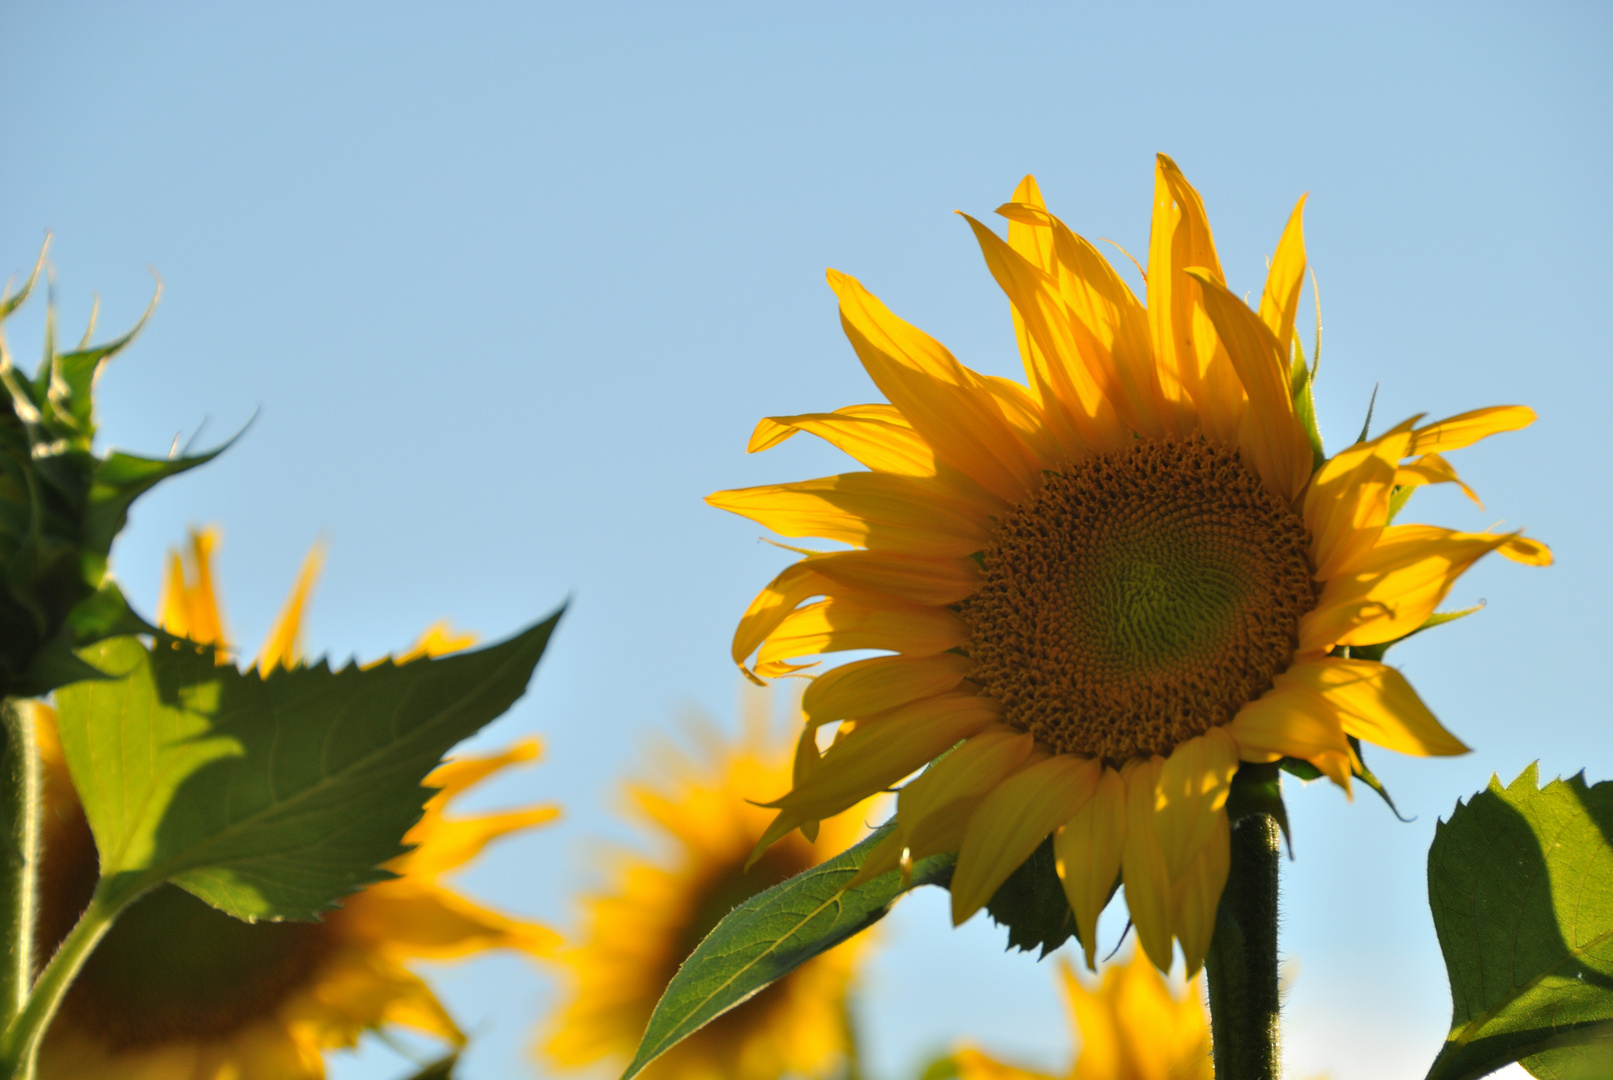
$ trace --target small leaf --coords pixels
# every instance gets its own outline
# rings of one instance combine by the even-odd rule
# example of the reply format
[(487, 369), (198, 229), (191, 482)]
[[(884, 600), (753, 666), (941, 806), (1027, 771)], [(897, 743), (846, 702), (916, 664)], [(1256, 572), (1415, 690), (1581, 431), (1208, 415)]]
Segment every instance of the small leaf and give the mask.
[(1403, 823), (1408, 823), (1414, 820), (1401, 814), (1386, 787), (1367, 766), (1364, 759), (1361, 742), (1358, 737), (1351, 735), (1346, 737), (1354, 753), (1354, 760), (1351, 767), (1352, 775), (1374, 790), (1397, 818)]
[(812, 958), (868, 928), (886, 915), (893, 900), (913, 887), (949, 881), (955, 855), (932, 856), (916, 863), (907, 882), (896, 869), (852, 889), (844, 889), (877, 844), (894, 828), (889, 823), (846, 852), (750, 898), (725, 917), (684, 962), (657, 1003), (637, 1052), (621, 1080), (628, 1080), (683, 1039)]
[(128, 876), (123, 888), (138, 890), (169, 880), (237, 918), (314, 918), (344, 895), (389, 875), (379, 865), (405, 851), (400, 839), (419, 818), (429, 791), (420, 783), (450, 747), (500, 715), (522, 695), (560, 614), (507, 641), (475, 652), (333, 671), (326, 665), (275, 670), (267, 677), (216, 664), (213, 651), (164, 636), (151, 651), (133, 637), (115, 638), (82, 651), (90, 665), (119, 678), (74, 684), (57, 692), (58, 719), (65, 756), (97, 842), (103, 879)]
[(1572, 1072), (1576, 1060), (1589, 1061), (1608, 1052), (1609, 1025), (1613, 1023), (1613, 781), (1587, 787), (1581, 775), (1537, 789), (1537, 768), (1532, 765), (1505, 789), (1496, 779), (1437, 826), (1428, 864), (1430, 903), (1451, 986), (1454, 1019), (1445, 1045), (1427, 1076), (1431, 1080), (1466, 1080), (1484, 1075), (1520, 1058), (1541, 1057), (1545, 1076), (1608, 1075)]
[(1077, 936), (1076, 922), (1057, 872), (1052, 840), (1051, 835), (1004, 881), (987, 905), (989, 917), (1009, 930), (1009, 947), (1028, 952), (1040, 948), (1039, 959), (1043, 959), (1069, 939)]
[(416, 1072), (412, 1073), (406, 1080), (452, 1080), (459, 1057), (459, 1053), (455, 1052), (425, 1066)]

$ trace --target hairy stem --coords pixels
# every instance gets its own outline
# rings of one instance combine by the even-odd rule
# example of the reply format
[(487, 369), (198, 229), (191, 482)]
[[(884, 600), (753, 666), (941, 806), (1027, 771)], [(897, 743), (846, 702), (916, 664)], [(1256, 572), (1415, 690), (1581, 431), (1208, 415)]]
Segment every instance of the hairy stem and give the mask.
[(83, 915), (63, 940), (33, 986), (22, 1008), (0, 1037), (0, 1078), (7, 1080), (32, 1080), (40, 1043), (74, 978), (120, 912), (146, 890), (142, 884), (126, 880), (136, 875), (120, 875), (123, 880), (103, 878)]
[(1218, 1080), (1278, 1080), (1280, 1074), (1278, 1013), (1279, 1007), (1277, 944), (1279, 829), (1270, 814), (1254, 813), (1243, 817), (1231, 829), (1231, 870), (1218, 910), (1216, 927), (1206, 963), (1209, 991), (1215, 1074)]
[(7, 1028), (23, 1006), (32, 983), (37, 896), (36, 881), (39, 863), (41, 770), (31, 711), (8, 697), (0, 702), (0, 727), (5, 742), (0, 749), (0, 931), (3, 935), (3, 985), (0, 989), (0, 1030)]

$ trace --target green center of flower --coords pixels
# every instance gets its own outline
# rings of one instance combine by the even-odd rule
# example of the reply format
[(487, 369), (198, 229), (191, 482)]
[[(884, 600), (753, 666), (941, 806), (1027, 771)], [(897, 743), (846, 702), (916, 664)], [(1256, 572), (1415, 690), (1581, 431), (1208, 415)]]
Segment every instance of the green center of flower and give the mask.
[(243, 923), (172, 885), (164, 885), (143, 897), (124, 912), (87, 961), (64, 1003), (64, 1013), (111, 1048), (140, 1047), (176, 1040), (224, 1037), (252, 1021), (271, 1018), (277, 1005), (295, 988), (307, 984), (329, 947), (332, 933), (326, 923), (280, 922)]
[(1012, 509), (997, 525), (984, 557), (985, 585), (960, 608), (972, 631), (968, 651), (978, 664), (972, 679), (1005, 706), (1005, 720), (1059, 751), (1121, 760), (1162, 753), (1232, 718), (1241, 706), (1267, 690), (1293, 657), (1299, 619), (1316, 604), (1304, 523), (1292, 509), (1270, 493), (1236, 453), (1198, 439), (1181, 442), (1141, 442), (1049, 474), (1040, 492)]

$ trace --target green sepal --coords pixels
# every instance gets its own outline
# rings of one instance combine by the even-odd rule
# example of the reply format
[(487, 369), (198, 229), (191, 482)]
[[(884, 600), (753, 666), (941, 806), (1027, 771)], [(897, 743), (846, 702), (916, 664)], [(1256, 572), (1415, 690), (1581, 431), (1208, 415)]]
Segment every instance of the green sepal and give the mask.
[(1234, 826), (1245, 817), (1257, 814), (1269, 814), (1278, 825), (1288, 848), (1289, 858), (1293, 859), (1293, 848), (1288, 817), (1281, 789), (1282, 763), (1245, 763), (1240, 765), (1232, 780), (1225, 809), (1229, 826)]
[(1352, 735), (1345, 736), (1354, 754), (1351, 769), (1352, 775), (1377, 793), (1401, 823), (1409, 823), (1414, 820), (1401, 814), (1386, 787), (1365, 764), (1360, 739)]
[(1309, 782), (1322, 778), (1324, 773), (1312, 763), (1304, 759), (1285, 756), (1277, 763), (1282, 770), (1303, 781)]
[(428, 1064), (408, 1076), (405, 1080), (452, 1080), (454, 1071), (457, 1066), (460, 1055), (457, 1051)]
[(1313, 452), (1313, 472), (1325, 463), (1326, 458), (1316, 416), (1313, 392), (1315, 371), (1307, 367), (1306, 358), (1297, 332), (1293, 337), (1293, 354), (1291, 358), (1289, 380), (1291, 397), (1296, 415), (1305, 431)]
[(846, 888), (874, 849), (895, 827), (890, 822), (841, 855), (753, 896), (724, 917), (679, 968), (656, 1005), (633, 1060), (621, 1077), (628, 1080), (680, 1041), (814, 957), (860, 933), (884, 917), (894, 900), (914, 887), (949, 882), (956, 855), (936, 855), (917, 861), (906, 878), (897, 868), (853, 888)]
[(1008, 947), (1027, 952), (1040, 948), (1038, 959), (1043, 959), (1072, 937), (1078, 938), (1076, 920), (1057, 873), (1051, 834), (1035, 850), (1001, 885), (986, 906), (988, 914), (998, 924), (1008, 929)]
[(504, 642), (471, 652), (333, 670), (325, 663), (261, 674), (216, 663), (214, 650), (164, 635), (149, 649), (136, 638), (120, 636), (89, 647), (82, 655), (91, 666), (116, 678), (74, 683), (57, 692), (57, 714), (63, 750), (99, 850), (102, 878), (133, 894), (168, 880), (238, 919), (314, 919), (352, 891), (391, 876), (381, 865), (405, 851), (401, 838), (418, 819), (431, 792), (421, 784), (449, 748), (500, 715), (522, 695), (558, 618), (557, 614)]
[(1429, 902), (1449, 978), (1453, 1005), (1452, 1028), (1427, 1080), (1469, 1080), (1521, 1059), (1539, 1077), (1606, 1077), (1613, 1058), (1613, 781), (1587, 786), (1582, 775), (1538, 787), (1538, 765), (1532, 765), (1504, 789), (1497, 778), (1438, 825), (1428, 859)]
[(961, 1066), (955, 1054), (947, 1052), (933, 1057), (923, 1066), (918, 1075), (918, 1080), (953, 1080), (961, 1075)]

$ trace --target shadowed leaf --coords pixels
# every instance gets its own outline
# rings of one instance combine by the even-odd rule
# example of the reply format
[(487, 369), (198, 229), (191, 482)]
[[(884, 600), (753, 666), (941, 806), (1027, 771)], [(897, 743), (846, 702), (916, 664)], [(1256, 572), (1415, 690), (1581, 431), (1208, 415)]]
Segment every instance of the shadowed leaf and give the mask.
[(449, 748), (500, 715), (523, 694), (559, 613), (507, 641), (475, 652), (333, 671), (326, 665), (275, 670), (267, 677), (215, 664), (213, 651), (164, 636), (151, 651), (134, 637), (112, 638), (82, 652), (91, 665), (119, 678), (76, 683), (57, 692), (57, 711), (63, 749), (100, 851), (102, 876), (135, 891), (169, 880), (237, 918), (314, 918), (344, 895), (389, 875), (378, 867), (405, 850), (400, 839), (419, 818), (429, 791), (420, 784)]
[(628, 1080), (683, 1039), (812, 958), (873, 925), (887, 913), (892, 902), (910, 888), (949, 881), (955, 855), (937, 855), (917, 862), (907, 883), (896, 869), (852, 889), (842, 890), (893, 826), (886, 825), (846, 852), (750, 898), (721, 921), (684, 962), (657, 1003), (635, 1057), (621, 1079)]
[(1445, 1045), (1427, 1076), (1431, 1080), (1468, 1080), (1526, 1057), (1537, 1077), (1604, 1077), (1613, 1017), (1613, 781), (1587, 787), (1581, 776), (1540, 787), (1533, 764), (1507, 788), (1496, 780), (1437, 826), (1428, 864), (1430, 904), (1449, 975), (1454, 1019)]

